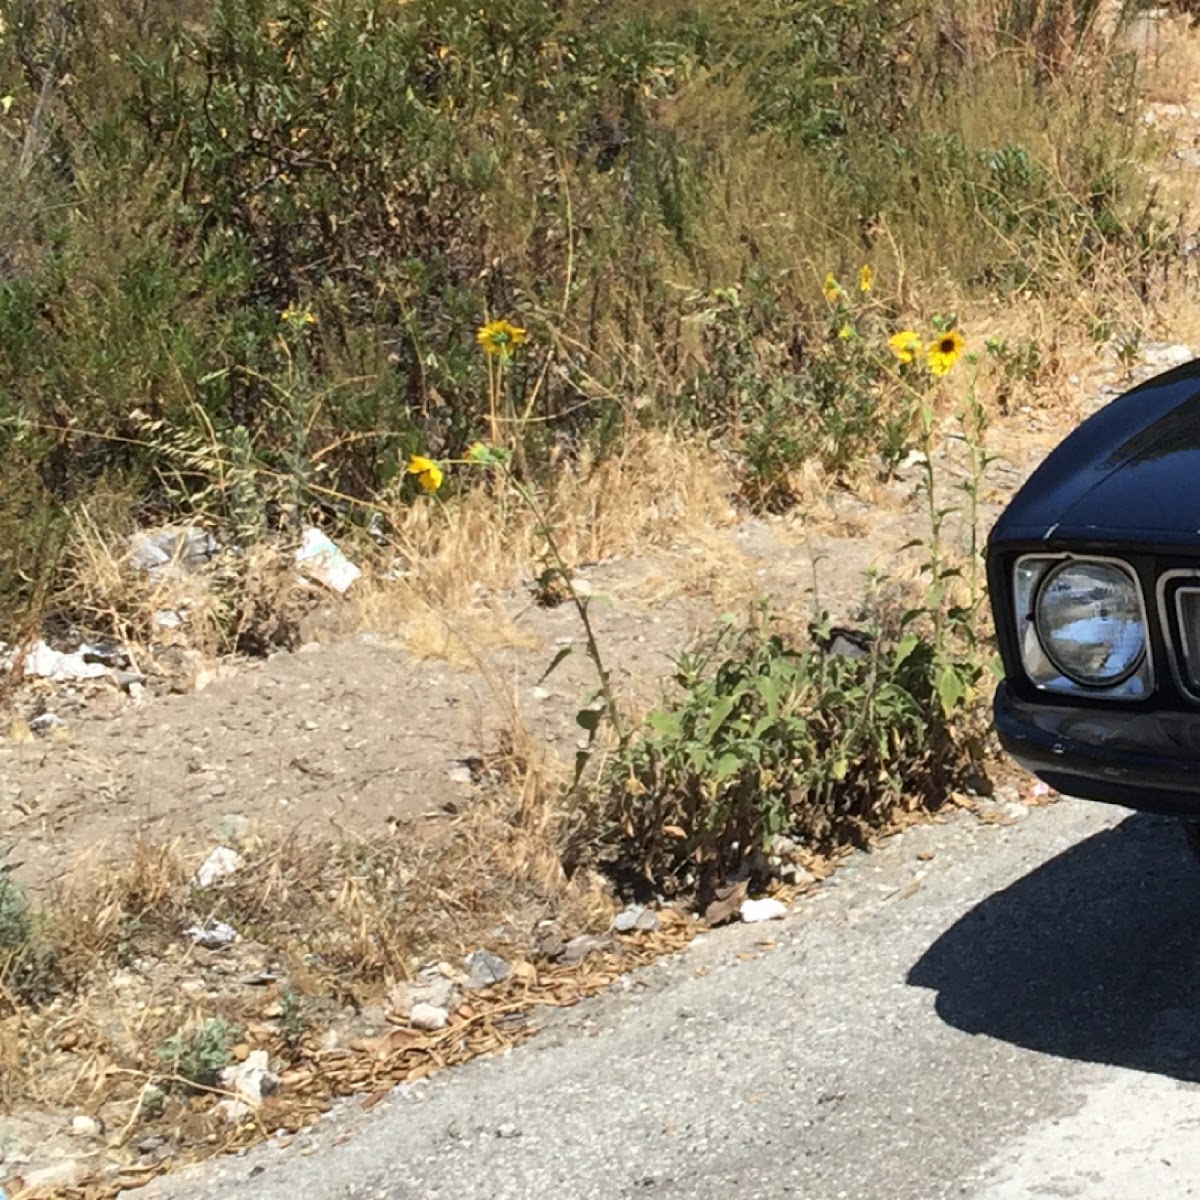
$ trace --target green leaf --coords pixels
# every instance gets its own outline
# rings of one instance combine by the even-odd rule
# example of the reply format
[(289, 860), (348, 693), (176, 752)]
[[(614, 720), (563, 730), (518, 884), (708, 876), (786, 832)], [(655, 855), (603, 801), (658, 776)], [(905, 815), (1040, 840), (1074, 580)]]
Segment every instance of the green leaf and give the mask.
[(710, 741), (731, 713), (737, 700), (731, 696), (723, 696), (714, 703), (710, 716), (705, 737), (705, 741)]
[(740, 756), (732, 753), (725, 753), (717, 762), (713, 772), (714, 781), (721, 784), (737, 773), (743, 765), (743, 761)]
[(757, 690), (766, 707), (769, 717), (773, 718), (778, 714), (780, 703), (779, 686), (777, 680), (771, 676), (765, 675), (757, 678), (756, 685)]
[(667, 712), (663, 710), (652, 710), (645, 718), (646, 725), (652, 730), (664, 737), (675, 738), (680, 736), (682, 729), (681, 720), (678, 714)]
[(573, 651), (573, 647), (568, 645), (560, 649), (556, 654), (548, 667), (538, 681), (539, 684), (545, 681), (551, 674)]
[(966, 686), (960, 672), (951, 664), (944, 664), (938, 670), (935, 676), (934, 686), (945, 715), (950, 717), (966, 694)]
[(893, 664), (894, 669), (902, 665), (909, 657), (919, 644), (920, 640), (917, 634), (909, 633), (904, 636), (896, 647)]
[(594, 734), (598, 728), (605, 714), (605, 708), (583, 708), (576, 715), (576, 721), (579, 726), (590, 733)]

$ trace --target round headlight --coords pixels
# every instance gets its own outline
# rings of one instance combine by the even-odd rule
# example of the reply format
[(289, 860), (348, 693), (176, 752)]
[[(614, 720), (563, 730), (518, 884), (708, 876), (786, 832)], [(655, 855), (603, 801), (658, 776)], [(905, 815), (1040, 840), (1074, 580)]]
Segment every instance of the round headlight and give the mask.
[(1035, 626), (1044, 651), (1057, 670), (1080, 685), (1096, 687), (1114, 686), (1134, 674), (1145, 655), (1146, 633), (1137, 584), (1128, 572), (1115, 565), (1101, 562), (1069, 561), (1051, 571), (1041, 585), (1035, 605)]

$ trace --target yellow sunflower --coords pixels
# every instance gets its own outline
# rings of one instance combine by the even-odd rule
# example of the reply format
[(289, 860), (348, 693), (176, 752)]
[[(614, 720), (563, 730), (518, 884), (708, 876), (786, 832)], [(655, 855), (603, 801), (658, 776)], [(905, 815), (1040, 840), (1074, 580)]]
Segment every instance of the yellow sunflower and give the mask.
[(902, 330), (892, 335), (888, 340), (888, 345), (895, 357), (902, 363), (911, 363), (922, 354), (922, 341), (918, 332), (911, 330)]
[(509, 358), (514, 350), (527, 340), (527, 331), (523, 328), (516, 326), (504, 318), (486, 323), (477, 330), (477, 341), (487, 355)]
[(873, 270), (869, 264), (865, 264), (860, 267), (858, 277), (858, 284), (860, 292), (864, 294), (870, 293), (873, 287)]
[(964, 338), (958, 330), (952, 330), (941, 334), (926, 346), (925, 353), (930, 372), (937, 377), (945, 376), (953, 367), (965, 349), (966, 343)]
[(419, 455), (411, 455), (407, 467), (407, 473), (417, 476), (418, 482), (422, 489), (431, 494), (438, 492), (443, 480), (443, 471), (437, 463), (427, 457)]
[(828, 303), (832, 304), (837, 302), (841, 297), (843, 293), (841, 287), (833, 273), (831, 272), (825, 276), (823, 283), (823, 293)]

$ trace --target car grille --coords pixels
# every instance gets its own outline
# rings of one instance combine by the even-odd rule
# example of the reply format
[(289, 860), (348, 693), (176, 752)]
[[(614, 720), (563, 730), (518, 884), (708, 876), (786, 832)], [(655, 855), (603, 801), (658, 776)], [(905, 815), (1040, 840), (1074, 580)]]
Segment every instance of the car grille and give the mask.
[(1200, 573), (1194, 567), (1164, 570), (1158, 577), (1158, 611), (1176, 683), (1188, 699), (1200, 704)]
[(1173, 610), (1165, 614), (1169, 628), (1174, 628), (1178, 635), (1171, 640), (1179, 659), (1177, 672), (1182, 678), (1178, 681), (1193, 694), (1200, 695), (1200, 586), (1183, 584), (1169, 590)]

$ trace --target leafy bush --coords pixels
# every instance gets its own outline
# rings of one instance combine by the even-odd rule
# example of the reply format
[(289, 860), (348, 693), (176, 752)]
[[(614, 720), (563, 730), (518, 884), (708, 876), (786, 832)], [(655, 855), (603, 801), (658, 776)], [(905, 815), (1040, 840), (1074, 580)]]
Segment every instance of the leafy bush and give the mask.
[[(862, 841), (900, 810), (939, 804), (970, 767), (969, 745), (953, 727), (970, 702), (965, 685), (944, 705), (938, 675), (945, 668), (933, 640), (909, 626), (860, 641), (821, 624), (813, 627), (814, 645), (791, 647), (776, 622), (769, 619), (742, 628), (729, 624), (678, 660), (679, 699), (649, 714), (643, 737), (630, 745), (608, 771), (600, 850), (614, 874), (670, 891), (694, 887), (706, 895), (730, 874), (756, 863), (772, 837), (784, 832), (815, 848)], [(961, 670), (977, 681), (978, 670), (967, 664)]]
[(171, 1036), (155, 1052), (156, 1057), (186, 1084), (198, 1090), (211, 1089), (219, 1084), (221, 1071), (229, 1065), (231, 1045), (242, 1034), (242, 1030), (222, 1016), (216, 1016), (205, 1020), (198, 1028), (189, 1033), (180, 1032)]
[[(483, 319), (507, 313), (531, 329), (531, 354), (508, 376), (502, 439), (530, 475), (590, 437), (601, 446), (631, 415), (668, 424), (687, 419), (731, 440), (744, 459), (747, 499), (769, 508), (792, 502), (788, 476), (811, 459), (836, 472), (897, 442), (894, 414), (875, 404), (875, 366), (853, 343), (834, 345), (816, 284), (826, 270), (894, 266), (886, 295), (919, 299), (922, 288), (1074, 295), (1105, 273), (1143, 289), (1172, 249), (1138, 184), (1131, 72), (1082, 42), (1093, 6), (1032, 2), (908, 7), (857, 0), (640, 5), (516, 0), (498, 10), (466, 0), (353, 0), (319, 9), (301, 0), (0, 1), (0, 172), (10, 184), (0, 202), (0, 465), (22, 494), (0, 513), (0, 529), (61, 530), (66, 514), (96, 494), (123, 495), (139, 517), (199, 514), (247, 539), (304, 519), (343, 522), (392, 487), (409, 452), (456, 456), (486, 431), (488, 376), (472, 338)], [(27, 566), (42, 544), (29, 533), (0, 562), (0, 609), (37, 609), (60, 580)], [(311, 313), (316, 324), (290, 328), (281, 312)]]

